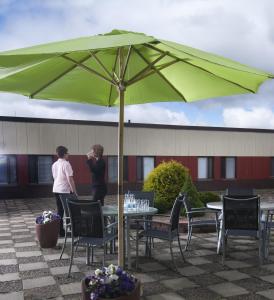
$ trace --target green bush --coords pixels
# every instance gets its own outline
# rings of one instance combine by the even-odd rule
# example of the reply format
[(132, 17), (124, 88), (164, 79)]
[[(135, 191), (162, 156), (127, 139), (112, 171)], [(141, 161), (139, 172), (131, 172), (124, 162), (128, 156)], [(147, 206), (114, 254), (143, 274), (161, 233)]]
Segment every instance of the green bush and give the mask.
[(144, 183), (143, 190), (146, 191), (154, 191), (155, 195), (155, 206), (159, 211), (161, 213), (165, 212), (171, 209), (174, 201), (181, 191), (187, 193), (192, 205), (195, 207), (203, 206), (199, 199), (199, 194), (195, 186), (193, 185), (191, 177), (189, 174), (189, 170), (180, 163), (173, 160), (168, 162), (163, 162), (156, 167), (148, 176)]
[(221, 201), (220, 196), (217, 194), (213, 192), (199, 192), (199, 199), (203, 204), (205, 207), (208, 202), (216, 202)]

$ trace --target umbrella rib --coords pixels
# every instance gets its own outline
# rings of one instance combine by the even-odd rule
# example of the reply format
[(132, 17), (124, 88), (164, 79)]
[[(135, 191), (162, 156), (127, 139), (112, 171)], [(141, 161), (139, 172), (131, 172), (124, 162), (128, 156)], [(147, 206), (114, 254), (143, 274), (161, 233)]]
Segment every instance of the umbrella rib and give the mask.
[(127, 81), (127, 85), (129, 85), (135, 82), (140, 78), (142, 79), (144, 77), (141, 75), (145, 75), (148, 71), (152, 70), (152, 66), (153, 66), (158, 62), (164, 57), (168, 54), (164, 53), (162, 55), (153, 61), (147, 66)]
[[(155, 73), (154, 70), (151, 69), (142, 76), (137, 78), (133, 80), (131, 78), (130, 82), (131, 83), (127, 82), (127, 85), (131, 85), (149, 76), (154, 74)], [(178, 60), (174, 60), (170, 62), (163, 65), (158, 68), (158, 71), (160, 71), (180, 61)]]
[[(239, 87), (248, 91), (252, 93), (255, 93), (255, 91), (244, 86), (231, 80), (225, 78), (219, 75), (214, 74), (213, 72), (209, 71), (202, 67), (198, 66), (195, 65), (189, 62), (189, 60), (178, 59), (182, 62), (188, 64), (201, 70), (213, 76), (223, 80)], [(156, 49), (160, 52), (164, 52), (163, 51), (153, 46), (152, 47), (155, 51)], [(246, 72), (237, 69), (231, 68), (232, 69), (243, 72)], [(226, 66), (221, 65), (216, 63), (216, 64), (221, 66), (226, 67)], [(259, 75), (259, 74), (248, 72), (249, 73)], [(151, 45), (146, 45), (149, 46)], [(229, 66), (228, 68), (230, 68)]]
[[(259, 76), (265, 76), (265, 75), (254, 72), (252, 72), (245, 70), (241, 70), (234, 67), (224, 65), (220, 63), (210, 61), (210, 60), (203, 58), (200, 57), (189, 53), (181, 50), (177, 50), (177, 49), (169, 45), (167, 45), (163, 42), (161, 40), (161, 43), (168, 47), (172, 48), (183, 53), (198, 59), (203, 60), (212, 64), (218, 65), (219, 66), (224, 67), (241, 72), (247, 73)], [(164, 51), (150, 44), (144, 44), (148, 47), (155, 50), (160, 52), (164, 52)], [(270, 78), (272, 78), (274, 77), (269, 74), (265, 74)], [(170, 55), (171, 57), (175, 58), (177, 57), (171, 54)], [(179, 59), (184, 62), (185, 60), (183, 59)]]
[(109, 71), (106, 67), (98, 58), (95, 53), (91, 52), (90, 52), (92, 56), (96, 61), (102, 68), (105, 72), (110, 78), (112, 81), (117, 83), (116, 80)]
[[(115, 61), (113, 67), (113, 73), (114, 77), (116, 75), (115, 72), (117, 62), (118, 58), (118, 57), (119, 52), (117, 48), (117, 53), (115, 59)], [(110, 90), (108, 102), (109, 103), (108, 105), (110, 108), (111, 104), (110, 106), (111, 97), (113, 86), (114, 85), (110, 85)]]
[[(154, 73), (156, 73), (172, 88), (186, 103), (186, 99), (182, 93), (167, 79), (155, 66), (150, 67), (156, 72)], [(147, 61), (147, 59), (141, 54), (139, 50), (134, 47), (133, 48), (140, 57), (149, 65), (149, 61)]]
[[(77, 65), (73, 65), (68, 69), (63, 72), (53, 79), (48, 82), (32, 93), (29, 97), (30, 98), (32, 98), (43, 90), (45, 89), (52, 84), (64, 76), (71, 71), (77, 67)], [(89, 59), (90, 57), (89, 55), (85, 57), (80, 61), (82, 63)]]
[[(114, 82), (106, 77), (95, 70), (89, 67), (88, 67), (81, 63), (69, 57), (65, 54), (60, 56), (67, 60), (72, 62), (77, 66), (78, 66), (87, 71), (91, 73), (96, 75), (102, 79), (103, 79), (109, 83), (114, 84), (112, 85), (117, 86), (116, 82)], [(91, 55), (90, 56), (91, 58)]]
[(123, 83), (124, 79), (127, 69), (131, 53), (132, 49), (132, 45), (130, 45), (129, 48), (126, 59), (123, 70), (122, 69), (121, 80)]

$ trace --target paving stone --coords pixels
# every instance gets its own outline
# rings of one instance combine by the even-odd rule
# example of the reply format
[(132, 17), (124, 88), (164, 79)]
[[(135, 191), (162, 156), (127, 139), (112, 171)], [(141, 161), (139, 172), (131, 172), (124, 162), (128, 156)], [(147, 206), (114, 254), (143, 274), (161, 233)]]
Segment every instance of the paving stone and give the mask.
[(181, 290), (185, 288), (194, 287), (198, 286), (197, 285), (197, 284), (191, 281), (188, 278), (182, 277), (177, 279), (173, 279), (165, 280), (161, 281), (161, 285), (162, 284), (168, 288), (172, 289), (173, 290)]
[(236, 270), (230, 270), (228, 271), (223, 271), (215, 273), (215, 275), (216, 275), (229, 281), (235, 281), (243, 279), (250, 278), (250, 276), (244, 273), (242, 273)]
[(19, 291), (21, 292), (16, 292), (1, 294), (0, 292), (0, 300), (24, 300), (24, 295), (23, 291)]
[(266, 298), (266, 299), (270, 299), (273, 300), (274, 298), (274, 289), (269, 289), (269, 290), (258, 292), (257, 293), (257, 294), (262, 296)]
[(0, 245), (13, 244), (13, 241), (11, 240), (0, 240)]
[[(61, 266), (63, 267), (58, 267), (50, 268), (50, 270), (53, 275), (68, 274), (69, 268), (69, 266)], [(79, 272), (79, 268), (75, 265), (73, 265), (71, 269), (71, 272)]]
[(26, 279), (22, 281), (23, 283), (23, 289), (30, 289), (42, 287), (47, 286), (54, 285), (56, 284), (55, 279), (51, 276), (45, 276), (47, 277), (34, 278), (30, 279)]
[(13, 253), (15, 253), (15, 249), (13, 248), (2, 248), (4, 249), (0, 249), (0, 254)]
[(141, 283), (154, 282), (155, 280), (155, 279), (147, 274), (141, 273), (136, 273), (133, 275), (141, 281)]
[(11, 281), (18, 280), (20, 279), (19, 274), (20, 273), (6, 273), (8, 274), (4, 274), (0, 275), (0, 282)]
[(15, 243), (14, 246), (16, 248), (24, 247), (28, 247), (37, 246), (37, 243), (35, 242), (17, 242), (19, 243)]
[(1, 282), (0, 280), (0, 289), (1, 293), (7, 293), (21, 291), (23, 290), (22, 285), (22, 281), (20, 280), (12, 280), (14, 281), (9, 281)]
[(227, 283), (223, 283), (209, 286), (208, 288), (214, 292), (224, 297), (225, 297), (237, 296), (242, 295), (250, 293), (245, 289), (240, 287), (235, 284), (230, 282), (225, 282)]
[(261, 276), (260, 278), (265, 281), (272, 283), (274, 283), (274, 275), (269, 275), (267, 276)]
[(41, 256), (42, 254), (42, 252), (40, 251), (24, 251), (22, 252), (18, 252), (16, 253), (16, 257), (21, 258), (26, 258), (30, 257)]
[(167, 268), (161, 264), (160, 264), (156, 262), (148, 262), (150, 263), (141, 264), (140, 267), (144, 272), (149, 272), (162, 270)]
[(61, 288), (62, 295), (67, 295), (80, 293), (81, 291), (81, 282), (74, 282), (76, 283), (72, 283), (61, 285), (60, 286), (60, 290)]
[[(51, 285), (49, 286), (36, 288), (24, 290), (24, 300), (42, 300), (48, 299), (52, 300), (57, 298), (57, 297), (61, 296), (61, 292), (57, 285)], [(80, 298), (77, 299), (80, 300)]]
[(211, 261), (202, 257), (195, 257), (193, 258), (188, 258), (187, 261), (188, 262), (193, 265), (199, 265), (211, 263)]
[(13, 239), (19, 239), (32, 238), (32, 235), (28, 234), (18, 234), (20, 235), (16, 234), (18, 235), (13, 235)]
[(17, 259), (3, 259), (5, 260), (0, 260), (0, 266), (15, 265), (17, 264)]
[[(56, 254), (54, 254), (44, 255), (45, 260), (48, 261), (55, 260), (59, 260), (60, 256), (60, 253)], [(65, 252), (62, 257), (62, 259), (68, 259), (69, 257)]]
[(162, 294), (158, 294), (150, 296), (148, 296), (147, 295), (146, 300), (182, 300), (186, 299), (181, 296), (175, 293), (164, 293)]
[(9, 237), (12, 235), (10, 234), (12, 233), (8, 232), (3, 233), (5, 232), (0, 232), (0, 237)]
[(188, 276), (186, 277), (200, 275), (206, 273), (206, 271), (202, 269), (195, 266), (187, 266), (189, 267), (179, 268), (178, 269), (179, 273), (183, 275), (184, 276)]
[(39, 269), (48, 268), (48, 267), (47, 263), (43, 262), (38, 262), (34, 263), (20, 264), (19, 265), (19, 271), (24, 271), (35, 270)]
[(0, 265), (0, 274), (15, 273), (19, 272), (18, 271), (18, 265)]
[(251, 267), (251, 265), (244, 262), (243, 262), (236, 260), (227, 260), (226, 262), (225, 260), (225, 265), (229, 267), (230, 268), (235, 269), (244, 268)]

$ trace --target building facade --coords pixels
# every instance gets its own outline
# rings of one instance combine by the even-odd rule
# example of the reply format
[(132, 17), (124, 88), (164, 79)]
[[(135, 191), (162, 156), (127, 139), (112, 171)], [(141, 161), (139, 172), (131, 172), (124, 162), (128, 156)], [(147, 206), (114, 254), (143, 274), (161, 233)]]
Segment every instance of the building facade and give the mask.
[[(238, 186), (258, 188), (274, 188), (274, 130), (184, 126), (141, 124), (126, 123), (125, 127), (124, 164), (124, 173), (125, 189), (140, 189), (144, 179), (151, 170), (161, 162), (173, 159), (180, 162), (189, 169), (195, 184), (199, 190), (223, 190), (229, 186)], [(117, 171), (117, 123), (110, 122), (78, 121), (9, 117), (0, 117), (0, 199), (49, 196), (52, 188), (51, 165), (56, 159), (55, 150), (58, 145), (64, 145), (69, 149), (70, 157), (79, 194), (90, 194), (91, 177), (86, 164), (86, 155), (92, 144), (101, 144), (105, 147), (104, 157), (107, 167), (106, 178), (109, 193), (116, 193)]]

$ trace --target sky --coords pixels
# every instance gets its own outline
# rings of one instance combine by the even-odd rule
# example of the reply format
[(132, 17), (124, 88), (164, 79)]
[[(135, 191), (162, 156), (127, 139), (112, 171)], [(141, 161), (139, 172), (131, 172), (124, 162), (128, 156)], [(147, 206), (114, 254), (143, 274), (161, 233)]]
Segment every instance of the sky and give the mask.
[[(223, 0), (88, 0), (0, 0), (0, 51), (29, 46), (37, 44), (108, 32), (115, 28), (140, 32), (159, 38), (173, 41), (214, 53), (263, 70), (274, 74), (274, 0), (239, 0), (235, 1)], [(259, 128), (274, 129), (274, 80), (269, 80), (260, 87), (258, 94), (251, 94), (211, 99), (189, 103), (164, 103), (127, 106), (125, 112), (125, 121), (130, 120), (134, 123), (148, 123), (209, 126)], [(117, 109), (82, 104), (39, 100), (31, 100), (23, 96), (12, 94), (0, 93), (0, 116), (18, 116), (108, 121), (118, 121)]]

